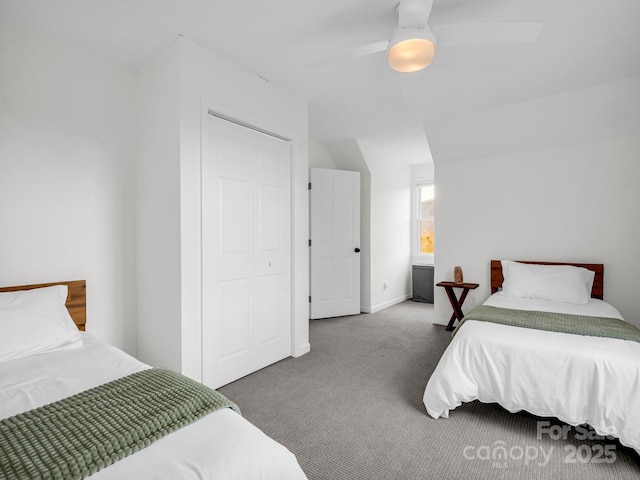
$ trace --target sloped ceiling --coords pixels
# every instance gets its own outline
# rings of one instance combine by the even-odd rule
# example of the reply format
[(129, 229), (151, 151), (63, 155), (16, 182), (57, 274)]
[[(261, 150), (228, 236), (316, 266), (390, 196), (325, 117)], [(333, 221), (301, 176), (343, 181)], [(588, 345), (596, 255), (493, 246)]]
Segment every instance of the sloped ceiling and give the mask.
[[(629, 95), (638, 94), (633, 78), (640, 77), (640, 1), (632, 0), (435, 0), (430, 25), (473, 22), (539, 20), (545, 23), (536, 43), (474, 47), (439, 47), (433, 64), (425, 70), (414, 74), (399, 74), (389, 69), (383, 52), (356, 59), (338, 61), (341, 54), (353, 47), (388, 39), (394, 27), (396, 0), (227, 0), (92, 0), (0, 0), (0, 19), (57, 39), (115, 62), (137, 66), (154, 56), (180, 34), (239, 63), (269, 81), (303, 97), (309, 102), (311, 136), (324, 143), (357, 138), (387, 140), (398, 145), (416, 134), (408, 143), (421, 144), (426, 133), (436, 162), (469, 157), (475, 154), (474, 142), (481, 146), (483, 155), (500, 151), (499, 139), (471, 134), (461, 139), (460, 135), (475, 131), (473, 125), (501, 118), (508, 124), (515, 107), (520, 117), (541, 99), (560, 98), (570, 92), (608, 93), (618, 82), (631, 81)], [(593, 111), (583, 103), (580, 115), (597, 113), (602, 106), (597, 97), (577, 94), (581, 102), (594, 100)], [(625, 125), (640, 120), (636, 111), (625, 118)], [(552, 108), (570, 108), (574, 103), (565, 99)], [(545, 143), (543, 128), (536, 143)], [(603, 90), (594, 87), (610, 85)]]

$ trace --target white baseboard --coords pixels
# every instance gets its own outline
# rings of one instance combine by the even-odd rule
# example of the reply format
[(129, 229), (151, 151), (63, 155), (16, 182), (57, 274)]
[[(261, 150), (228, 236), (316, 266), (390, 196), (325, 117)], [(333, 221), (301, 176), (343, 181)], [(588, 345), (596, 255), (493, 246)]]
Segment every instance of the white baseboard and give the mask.
[(375, 313), (380, 311), (391, 306), (401, 303), (411, 298), (411, 294), (406, 294), (396, 298), (382, 303), (371, 307), (370, 311), (364, 313)]
[(305, 354), (310, 352), (310, 343), (306, 343), (306, 344), (299, 346), (292, 351), (292, 355), (295, 359)]

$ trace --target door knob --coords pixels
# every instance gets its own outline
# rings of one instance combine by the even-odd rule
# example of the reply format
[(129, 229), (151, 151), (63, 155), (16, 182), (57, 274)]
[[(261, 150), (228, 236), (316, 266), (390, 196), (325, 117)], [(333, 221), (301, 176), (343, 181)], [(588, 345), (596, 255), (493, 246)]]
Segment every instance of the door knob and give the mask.
[(358, 248), (356, 247), (354, 251), (357, 253), (359, 253), (360, 252), (360, 248)]

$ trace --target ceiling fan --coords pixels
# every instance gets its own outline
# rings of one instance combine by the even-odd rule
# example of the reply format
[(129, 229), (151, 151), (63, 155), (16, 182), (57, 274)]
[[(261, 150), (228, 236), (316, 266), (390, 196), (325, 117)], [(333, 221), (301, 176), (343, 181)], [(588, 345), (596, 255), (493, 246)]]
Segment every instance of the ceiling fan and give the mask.
[(398, 72), (407, 73), (422, 70), (430, 64), (435, 56), (436, 46), (479, 46), (495, 44), (524, 43), (535, 42), (543, 26), (543, 21), (462, 23), (429, 27), (428, 21), (434, 0), (401, 0), (396, 9), (398, 24), (390, 39), (357, 47), (339, 56), (324, 60), (317, 64), (330, 64), (337, 60), (354, 59), (386, 50), (390, 67)]

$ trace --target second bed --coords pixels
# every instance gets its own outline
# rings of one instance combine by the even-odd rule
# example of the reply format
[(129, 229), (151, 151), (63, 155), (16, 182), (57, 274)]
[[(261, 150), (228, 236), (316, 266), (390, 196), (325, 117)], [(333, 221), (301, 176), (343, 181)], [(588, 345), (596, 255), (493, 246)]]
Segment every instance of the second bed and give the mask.
[[(473, 320), (473, 314), (468, 316), (459, 328), (432, 375), (426, 387), (423, 400), (429, 415), (435, 418), (449, 416), (450, 411), (464, 403), (476, 400), (486, 403), (496, 402), (511, 412), (525, 410), (541, 417), (556, 417), (571, 425), (589, 424), (599, 435), (613, 435), (623, 444), (640, 452), (640, 342), (632, 340), (576, 334)], [(583, 317), (623, 319), (620, 313), (611, 305), (597, 298), (590, 298), (583, 304), (509, 296), (498, 290), (483, 304), (501, 311), (552, 312)], [(601, 278), (595, 280), (601, 290)]]

